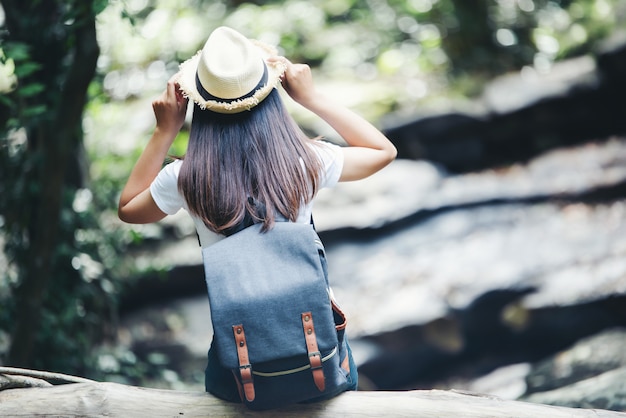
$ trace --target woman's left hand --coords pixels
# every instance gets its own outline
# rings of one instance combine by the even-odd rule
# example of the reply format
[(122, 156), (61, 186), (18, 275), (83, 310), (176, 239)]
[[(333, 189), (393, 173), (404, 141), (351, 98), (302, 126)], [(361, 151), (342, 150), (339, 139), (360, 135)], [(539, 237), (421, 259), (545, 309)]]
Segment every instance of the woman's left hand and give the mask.
[(308, 102), (316, 95), (311, 69), (307, 64), (295, 64), (283, 57), (273, 57), (271, 61), (279, 61), (285, 64), (286, 68), (284, 73), (281, 78), (283, 88), (294, 101), (306, 107)]

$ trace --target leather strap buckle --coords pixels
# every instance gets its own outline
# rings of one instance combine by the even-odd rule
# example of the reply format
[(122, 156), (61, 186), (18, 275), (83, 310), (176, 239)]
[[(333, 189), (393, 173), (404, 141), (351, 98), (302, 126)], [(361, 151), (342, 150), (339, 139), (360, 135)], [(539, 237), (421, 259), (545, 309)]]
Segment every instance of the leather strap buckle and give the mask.
[(245, 397), (248, 402), (252, 402), (255, 398), (255, 391), (253, 381), (252, 368), (250, 363), (245, 335), (243, 325), (233, 325), (233, 332), (237, 349), (239, 364), (239, 370), (241, 379), (243, 386), (243, 390)]
[(325, 390), (325, 378), (322, 366), (322, 358), (318, 346), (311, 312), (306, 312), (301, 314), (302, 320), (303, 328), (309, 359), (310, 366), (312, 371), (314, 381), (317, 388), (322, 392)]
[(311, 369), (313, 370), (322, 368), (322, 361), (321, 352), (317, 351), (316, 352), (312, 352), (308, 353)]

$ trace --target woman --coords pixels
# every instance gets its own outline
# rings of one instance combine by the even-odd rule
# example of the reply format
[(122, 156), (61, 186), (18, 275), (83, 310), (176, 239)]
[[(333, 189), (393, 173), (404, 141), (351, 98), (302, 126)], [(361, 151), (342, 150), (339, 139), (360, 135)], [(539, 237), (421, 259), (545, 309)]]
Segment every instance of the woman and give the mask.
[[(220, 27), (211, 34), (204, 47), (198, 54), (182, 64), (178, 73), (168, 81), (167, 88), (153, 104), (157, 127), (134, 167), (121, 195), (118, 212), (121, 220), (131, 223), (155, 222), (183, 208), (189, 212), (195, 223), (202, 247), (210, 245), (216, 234), (226, 236), (253, 222), (261, 222), (265, 230), (270, 229), (277, 218), (297, 222), (310, 222), (313, 197), (320, 188), (334, 186), (337, 182), (363, 179), (383, 168), (396, 157), (396, 149), (382, 133), (355, 113), (333, 102), (314, 88), (311, 72), (307, 65), (295, 64), (278, 55), (273, 47), (250, 40), (230, 28)], [(349, 146), (341, 147), (306, 137), (287, 112), (276, 89), (279, 83), (293, 100), (319, 116), (338, 132)], [(208, 391), (224, 399), (237, 401), (239, 397), (230, 372), (219, 368), (210, 349), (206, 385)], [(184, 159), (175, 161), (162, 169), (162, 163), (172, 143), (183, 124), (189, 99), (194, 103), (193, 115), (187, 152)]]

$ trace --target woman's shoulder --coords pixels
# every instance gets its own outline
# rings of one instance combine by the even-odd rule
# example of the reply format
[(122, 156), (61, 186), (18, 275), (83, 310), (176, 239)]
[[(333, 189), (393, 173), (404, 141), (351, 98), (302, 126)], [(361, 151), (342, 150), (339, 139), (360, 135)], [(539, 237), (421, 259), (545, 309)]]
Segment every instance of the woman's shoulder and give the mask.
[(169, 159), (166, 163), (163, 168), (165, 169), (167, 168), (171, 170), (174, 170), (179, 171), (184, 161), (184, 159), (182, 158), (174, 157)]
[(177, 179), (182, 165), (184, 160), (179, 158), (175, 158), (170, 161), (166, 163), (160, 171), (159, 176), (164, 177), (169, 177)]
[(184, 206), (184, 201), (178, 190), (178, 175), (183, 160), (176, 160), (164, 166), (150, 185), (150, 191), (153, 198), (158, 207), (165, 213), (170, 214), (176, 213), (180, 208)]
[(153, 181), (151, 187), (153, 194), (169, 193), (173, 190), (178, 191), (178, 177), (183, 161), (180, 159), (174, 159), (173, 161), (166, 164), (161, 170)]

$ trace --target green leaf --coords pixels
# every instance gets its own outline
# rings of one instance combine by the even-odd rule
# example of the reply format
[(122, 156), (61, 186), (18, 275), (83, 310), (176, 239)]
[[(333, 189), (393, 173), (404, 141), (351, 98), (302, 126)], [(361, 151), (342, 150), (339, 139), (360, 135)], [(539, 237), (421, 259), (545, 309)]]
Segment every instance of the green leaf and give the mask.
[(13, 101), (10, 99), (5, 95), (0, 95), (0, 104), (5, 106), (9, 107), (13, 106)]
[(16, 63), (15, 74), (18, 78), (24, 77), (32, 74), (41, 68), (41, 65), (38, 63), (29, 61), (29, 62)]
[(104, 11), (108, 5), (109, 4), (109, 0), (95, 0), (93, 3), (93, 10), (96, 15), (97, 15)]
[(27, 44), (16, 42), (9, 42), (5, 44), (4, 48), (6, 59), (11, 58), (17, 61), (27, 60), (30, 56), (29, 52), (29, 48)]
[(43, 105), (37, 105), (39, 106), (35, 106), (27, 108), (23, 111), (23, 116), (29, 118), (27, 117), (31, 117), (38, 116), (44, 114), (47, 110), (47, 106)]
[(22, 97), (32, 97), (40, 93), (45, 90), (45, 86), (43, 84), (37, 83), (32, 83), (34, 84), (29, 84), (21, 87), (16, 90), (17, 94)]

